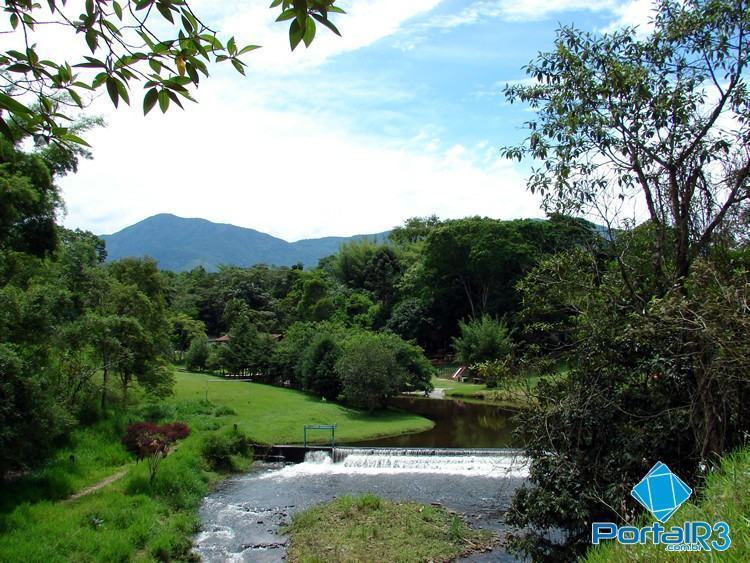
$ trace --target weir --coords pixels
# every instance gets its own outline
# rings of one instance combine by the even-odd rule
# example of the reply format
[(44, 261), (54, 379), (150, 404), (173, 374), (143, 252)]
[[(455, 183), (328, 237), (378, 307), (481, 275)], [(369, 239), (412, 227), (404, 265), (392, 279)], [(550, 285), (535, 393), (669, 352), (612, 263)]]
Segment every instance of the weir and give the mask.
[(310, 451), (305, 454), (304, 463), (296, 467), (290, 467), (289, 472), (297, 473), (415, 473), (451, 474), (469, 476), (502, 477), (526, 477), (528, 469), (527, 460), (519, 449), (474, 449), (452, 448), (386, 448), (338, 447), (327, 450)]
[[(202, 531), (195, 537), (195, 550), (205, 562), (252, 561), (256, 563), (282, 560), (287, 541), (283, 534), (283, 528), (295, 514), (309, 507), (343, 495), (373, 494), (396, 501), (408, 500), (425, 504), (438, 504), (465, 515), (476, 526), (503, 534), (507, 532), (504, 515), (515, 491), (528, 476), (527, 459), (516, 449), (348, 447), (305, 449), (301, 446), (288, 446), (285, 453), (302, 454), (298, 463), (258, 464), (247, 474), (232, 477), (205, 499), (201, 509)], [(495, 550), (491, 553), (473, 555), (471, 561), (490, 563), (516, 561), (502, 551)]]

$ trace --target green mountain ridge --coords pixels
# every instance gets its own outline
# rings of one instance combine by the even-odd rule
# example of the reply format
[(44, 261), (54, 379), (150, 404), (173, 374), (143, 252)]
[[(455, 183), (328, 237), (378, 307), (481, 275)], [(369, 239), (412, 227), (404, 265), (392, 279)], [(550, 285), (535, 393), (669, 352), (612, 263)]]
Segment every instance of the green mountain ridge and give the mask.
[(158, 261), (160, 269), (175, 271), (186, 271), (202, 265), (208, 271), (215, 271), (221, 265), (228, 265), (245, 267), (260, 264), (287, 266), (301, 263), (306, 267), (315, 266), (321, 258), (335, 253), (342, 244), (355, 240), (368, 239), (385, 240), (390, 232), (344, 237), (333, 236), (290, 242), (256, 230), (228, 224), (216, 223), (201, 218), (184, 218), (165, 213), (152, 216), (112, 234), (100, 236), (105, 241), (109, 261), (130, 257), (150, 257)]

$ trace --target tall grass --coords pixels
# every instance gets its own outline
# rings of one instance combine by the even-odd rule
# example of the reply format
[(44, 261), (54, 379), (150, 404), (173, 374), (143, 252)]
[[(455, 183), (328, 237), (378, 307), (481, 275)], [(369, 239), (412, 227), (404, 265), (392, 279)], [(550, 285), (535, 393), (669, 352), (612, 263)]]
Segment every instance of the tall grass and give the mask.
[[(632, 545), (624, 546), (611, 542), (590, 549), (585, 559), (585, 563), (624, 563), (629, 562), (657, 563), (661, 562), (678, 563), (693, 561), (722, 561), (742, 563), (750, 561), (750, 447), (723, 458), (720, 469), (708, 475), (705, 485), (698, 502), (687, 503), (681, 507), (669, 521), (666, 526), (680, 525), (686, 521), (704, 521), (710, 523), (725, 521), (730, 525), (732, 543), (728, 551), (711, 553), (693, 552), (666, 552), (663, 545)], [(644, 520), (638, 525), (648, 525), (652, 522)]]

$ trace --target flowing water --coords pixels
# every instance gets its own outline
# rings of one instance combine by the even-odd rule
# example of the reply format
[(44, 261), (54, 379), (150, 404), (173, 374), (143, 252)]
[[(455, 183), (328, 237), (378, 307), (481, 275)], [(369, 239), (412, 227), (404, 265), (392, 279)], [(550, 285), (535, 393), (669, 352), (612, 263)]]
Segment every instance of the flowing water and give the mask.
[[(401, 448), (347, 448), (336, 448), (333, 457), (325, 452), (309, 452), (304, 463), (293, 465), (271, 464), (257, 465), (250, 473), (229, 479), (206, 499), (201, 509), (202, 531), (195, 539), (194, 548), (204, 561), (218, 562), (231, 561), (264, 562), (281, 561), (285, 553), (287, 540), (279, 530), (296, 512), (341, 495), (370, 492), (389, 499), (437, 503), (463, 514), (473, 526), (494, 530), (502, 536), (505, 531), (504, 513), (512, 494), (527, 475), (526, 461), (517, 450), (507, 449), (480, 450), (471, 449)], [(515, 561), (499, 548), (490, 553), (471, 555), (467, 561)]]

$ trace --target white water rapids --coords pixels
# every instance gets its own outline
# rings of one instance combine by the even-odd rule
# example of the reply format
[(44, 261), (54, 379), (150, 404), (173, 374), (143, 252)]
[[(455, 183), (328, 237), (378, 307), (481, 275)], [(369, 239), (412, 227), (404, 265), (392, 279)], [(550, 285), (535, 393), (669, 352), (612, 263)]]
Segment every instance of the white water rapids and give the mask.
[(336, 448), (333, 455), (323, 451), (313, 451), (306, 454), (304, 463), (286, 466), (278, 471), (266, 474), (260, 478), (275, 479), (285, 479), (298, 478), (308, 475), (333, 474), (354, 474), (367, 475), (413, 473), (459, 475), (468, 477), (507, 478), (526, 478), (528, 474), (528, 463), (518, 450), (492, 450), (371, 448)]

